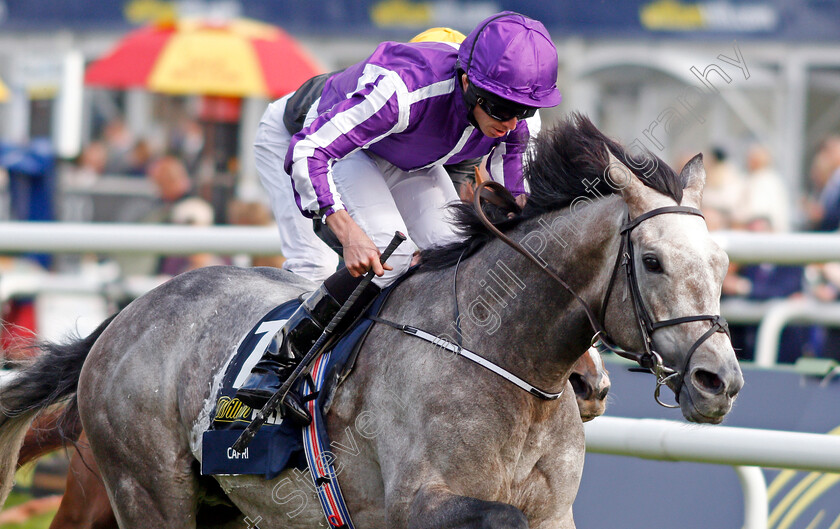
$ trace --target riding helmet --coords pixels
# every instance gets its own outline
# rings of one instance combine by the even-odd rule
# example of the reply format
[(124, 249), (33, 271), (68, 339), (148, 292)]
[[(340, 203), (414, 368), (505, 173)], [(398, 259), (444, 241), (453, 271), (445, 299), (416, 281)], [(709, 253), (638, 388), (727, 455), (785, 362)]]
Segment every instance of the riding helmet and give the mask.
[(506, 11), (494, 15), (479, 23), (462, 43), (459, 52), (459, 68), (467, 74), (470, 83), (501, 98), (528, 107), (548, 108), (559, 104), (561, 96), (556, 86), (558, 67), (558, 57), (556, 48), (548, 32), (542, 23), (515, 12)]

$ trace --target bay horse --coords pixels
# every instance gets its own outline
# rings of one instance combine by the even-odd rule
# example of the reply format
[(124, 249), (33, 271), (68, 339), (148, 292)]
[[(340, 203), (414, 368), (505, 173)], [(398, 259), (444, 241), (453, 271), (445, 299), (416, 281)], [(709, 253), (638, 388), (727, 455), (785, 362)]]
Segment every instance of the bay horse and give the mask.
[[(60, 420), (64, 413), (63, 407), (46, 411), (36, 417), (26, 434), (18, 458), (18, 468), (44, 455), (66, 447), (72, 442), (72, 449), (64, 494), (49, 529), (119, 529), (103, 483), (85, 435), (79, 431), (80, 424), (72, 425), (74, 429), (68, 432), (61, 431)], [(580, 416), (584, 423), (604, 414), (606, 407), (606, 398), (610, 388), (609, 374), (597, 349), (591, 346), (576, 362), (570, 376), (570, 382), (575, 394)]]
[[(337, 389), (325, 419), (332, 444), (348, 448), (340, 456), (342, 490), (356, 527), (426, 528), (574, 528), (572, 506), (582, 473), (584, 454), (583, 428), (572, 391), (565, 391), (573, 364), (595, 339), (637, 359), (656, 374), (657, 390), (670, 387), (686, 420), (704, 423), (721, 423), (743, 384), (743, 377), (719, 312), (720, 287), (729, 259), (711, 238), (698, 210), (706, 177), (699, 154), (677, 174), (654, 155), (635, 157), (577, 114), (540, 135), (525, 175), (531, 191), (524, 212), (500, 226), (503, 233), (494, 234), (473, 211), (460, 207), (458, 221), (464, 240), (424, 254), (421, 268), (395, 288), (380, 316), (443, 336), (457, 322), (464, 347), (555, 398), (541, 399), (459, 355), (443, 354), (441, 348), (383, 324), (375, 324), (364, 343), (351, 376)], [(0, 419), (0, 500), (8, 493), (21, 440), (34, 414), (59, 399), (71, 397), (69, 410), (80, 417), (120, 526), (126, 529), (261, 526), (303, 528), (323, 523), (320, 505), (296, 485), (292, 469), (269, 481), (258, 476), (199, 476), (201, 444), (222, 372), (240, 337), (268, 310), (313, 288), (313, 284), (279, 269), (211, 267), (184, 273), (137, 299), (83, 340), (53, 348), (0, 388), (4, 414)], [(229, 518), (202, 516), (202, 505), (221, 502), (234, 506)], [(452, 322), (456, 298), (464, 316)]]

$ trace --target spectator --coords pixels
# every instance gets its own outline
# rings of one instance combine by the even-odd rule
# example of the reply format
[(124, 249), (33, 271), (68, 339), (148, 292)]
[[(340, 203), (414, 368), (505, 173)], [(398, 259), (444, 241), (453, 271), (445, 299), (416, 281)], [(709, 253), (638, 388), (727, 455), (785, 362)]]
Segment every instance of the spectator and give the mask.
[(729, 160), (725, 151), (719, 147), (714, 147), (706, 164), (706, 183), (703, 193), (703, 209), (711, 208), (728, 218), (736, 213), (741, 203), (742, 197), (745, 192), (745, 178), (741, 171)]
[(813, 189), (813, 198), (805, 204), (805, 212), (810, 225), (818, 231), (834, 231), (840, 228), (840, 137), (835, 136), (827, 139), (816, 154), (812, 163), (810, 176)]
[(704, 204), (702, 211), (709, 231), (730, 230), (732, 226), (731, 221), (731, 216), (729, 212), (713, 207), (707, 206)]
[[(192, 182), (183, 163), (175, 156), (165, 156), (150, 165), (146, 175), (155, 186), (158, 196), (154, 204), (144, 212), (135, 216), (132, 221), (146, 223), (161, 223), (166, 224), (178, 221), (194, 224), (213, 224), (212, 208), (208, 203), (194, 195)], [(146, 275), (166, 273), (168, 275), (185, 271), (191, 266), (187, 261), (182, 261), (180, 266), (167, 264), (167, 260), (154, 255), (141, 255), (118, 259), (124, 275)], [(203, 206), (197, 206), (200, 201), (210, 209), (209, 216)]]
[[(818, 300), (824, 302), (836, 302), (840, 300), (840, 263), (834, 262), (824, 264), (810, 265), (805, 273), (808, 280), (810, 294)], [(812, 342), (814, 354), (820, 357), (832, 359), (840, 362), (840, 329), (832, 327), (831, 328), (815, 327), (812, 334)]]
[(790, 230), (790, 209), (787, 190), (784, 182), (778, 172), (773, 168), (771, 155), (765, 147), (758, 145), (754, 145), (749, 149), (747, 161), (748, 175), (741, 207), (737, 214), (742, 221), (749, 222), (759, 218), (766, 218), (769, 222), (769, 229), (774, 232), (785, 232)]
[[(260, 202), (249, 202), (238, 200), (233, 200), (229, 205), (228, 217), (230, 224), (244, 226), (274, 226), (274, 221), (271, 212), (268, 206)], [(255, 267), (262, 266), (281, 268), (285, 258), (281, 255), (261, 255), (259, 256), (253, 256), (250, 261), (250, 265)]]
[(129, 159), (130, 153), (134, 144), (134, 139), (132, 134), (125, 123), (121, 118), (115, 118), (106, 125), (103, 135), (104, 142), (107, 149), (107, 161), (105, 169), (105, 174), (125, 174), (129, 166)]
[(194, 120), (185, 118), (180, 121), (178, 125), (172, 132), (170, 143), (170, 148), (184, 163), (187, 169), (190, 174), (196, 174), (199, 169), (202, 154), (204, 150), (205, 142), (204, 132), (200, 123)]
[(140, 139), (134, 145), (127, 156), (125, 174), (129, 176), (134, 176), (143, 177), (146, 173), (150, 165), (154, 159), (154, 155), (152, 147), (148, 141), (144, 139)]
[[(794, 298), (802, 295), (804, 272), (802, 266), (794, 266), (767, 264), (758, 264), (739, 267), (730, 266), (730, 273), (724, 283), (724, 293), (755, 301), (766, 301), (776, 299)], [(791, 327), (786, 328), (782, 335), (779, 347), (779, 362), (792, 363), (805, 352), (803, 345), (808, 343), (809, 328)], [(757, 327), (753, 325), (746, 326), (732, 325), (731, 330), (733, 345), (740, 359), (753, 360), (755, 351)], [(747, 229), (754, 232), (765, 232), (772, 231), (771, 220), (760, 216), (747, 222)]]
[[(172, 224), (207, 227), (214, 224), (214, 214), (211, 205), (199, 197), (191, 196), (178, 201), (172, 205), (169, 220)], [(176, 255), (164, 256), (159, 263), (158, 273), (165, 275), (174, 276), (187, 271), (208, 266), (227, 264), (223, 259), (210, 253), (205, 252), (186, 256)]]
[(78, 157), (72, 160), (72, 164), (61, 175), (61, 184), (64, 186), (89, 186), (94, 184), (103, 174), (106, 166), (107, 158), (107, 149), (104, 143), (100, 141), (94, 141), (84, 147)]

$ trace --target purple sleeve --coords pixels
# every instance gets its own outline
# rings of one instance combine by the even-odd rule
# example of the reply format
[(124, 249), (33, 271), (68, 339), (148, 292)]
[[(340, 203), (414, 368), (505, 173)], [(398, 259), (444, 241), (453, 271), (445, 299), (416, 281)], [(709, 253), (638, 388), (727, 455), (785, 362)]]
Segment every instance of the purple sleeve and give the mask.
[(526, 120), (521, 120), (515, 129), (509, 133), (505, 140), (492, 151), (486, 165), (487, 172), (493, 180), (503, 184), (513, 195), (517, 196), (526, 192), (523, 180), (523, 170), (524, 156), (527, 149), (530, 136)]
[(320, 216), (324, 217), (345, 208), (335, 187), (331, 172), (332, 163), (394, 132), (400, 121), (400, 109), (397, 86), (387, 75), (378, 75), (358, 91), (321, 114), (308, 126), (292, 137), (285, 163), (286, 172), (290, 174), (297, 204), (302, 213), (309, 217)]

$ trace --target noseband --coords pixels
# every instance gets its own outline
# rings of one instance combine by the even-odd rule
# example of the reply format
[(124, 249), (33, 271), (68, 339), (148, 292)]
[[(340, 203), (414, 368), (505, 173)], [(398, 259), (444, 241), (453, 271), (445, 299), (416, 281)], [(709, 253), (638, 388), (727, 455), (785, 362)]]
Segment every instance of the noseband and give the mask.
[[(632, 231), (644, 221), (661, 214), (685, 214), (703, 217), (702, 212), (695, 208), (683, 206), (668, 206), (655, 209), (631, 219), (620, 227), (621, 244), (601, 308), (600, 318), (596, 316), (586, 302), (561, 278), (552, 270), (538, 261), (533, 255), (494, 226), (483, 211), (481, 200), (486, 200), (502, 208), (518, 212), (519, 208), (503, 185), (489, 180), (476, 188), (474, 203), (479, 218), (494, 235), (536, 264), (573, 296), (583, 307), (594, 333), (591, 344), (601, 343), (604, 347), (618, 355), (633, 360), (656, 376), (654, 398), (662, 406), (673, 408), (678, 407), (664, 403), (660, 398), (661, 387), (671, 381), (675, 384), (674, 392), (678, 401), (686, 373), (694, 353), (705, 341), (719, 331), (729, 335), (728, 324), (721, 315), (705, 315), (687, 316), (654, 322), (644, 303), (639, 286), (634, 257), (634, 248), (631, 238)], [(607, 333), (604, 327), (607, 306), (617, 277), (622, 267), (630, 287), (634, 311), (644, 346), (643, 352), (627, 351), (617, 346)], [(653, 333), (661, 328), (696, 321), (711, 321), (711, 326), (689, 349), (681, 370), (677, 371), (664, 365), (661, 355), (654, 350)]]

